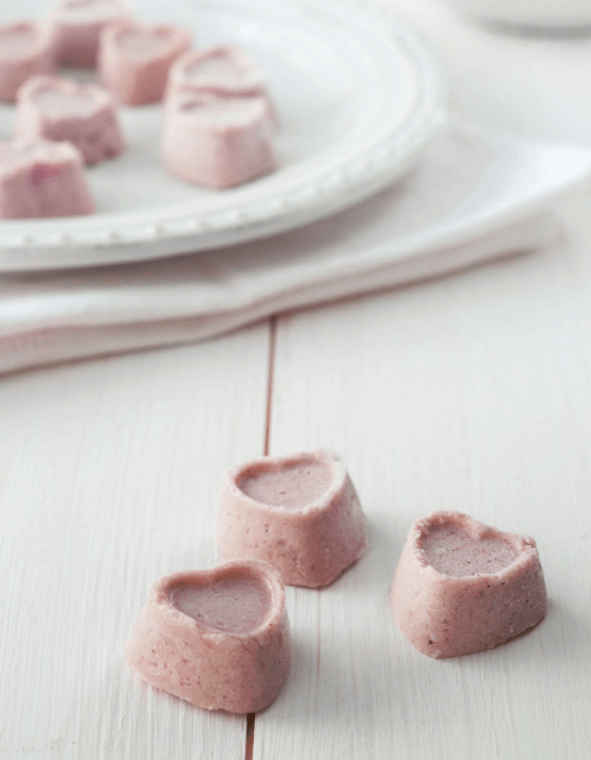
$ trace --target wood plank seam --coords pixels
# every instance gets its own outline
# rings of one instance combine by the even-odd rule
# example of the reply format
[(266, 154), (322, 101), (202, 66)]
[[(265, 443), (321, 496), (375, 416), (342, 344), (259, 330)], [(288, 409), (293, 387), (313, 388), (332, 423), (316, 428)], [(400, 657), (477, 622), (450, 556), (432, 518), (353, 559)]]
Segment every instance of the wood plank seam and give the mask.
[[(266, 410), (264, 448), (263, 455), (268, 457), (270, 448), (270, 435), (274, 381), (274, 375), (277, 331), (277, 316), (272, 316), (269, 321), (269, 345), (268, 364)], [(245, 760), (253, 760), (255, 724), (256, 718), (255, 712), (247, 714), (246, 729)]]

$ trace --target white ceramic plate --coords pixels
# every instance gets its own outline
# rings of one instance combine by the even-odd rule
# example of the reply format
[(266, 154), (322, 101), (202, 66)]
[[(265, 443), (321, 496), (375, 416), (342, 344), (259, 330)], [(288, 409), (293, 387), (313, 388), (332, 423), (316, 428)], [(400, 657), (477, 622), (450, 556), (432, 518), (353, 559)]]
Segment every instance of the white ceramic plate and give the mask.
[[(122, 108), (121, 121), (130, 147), (121, 158), (92, 167), (88, 173), (97, 204), (97, 214), (88, 217), (0, 222), (0, 271), (87, 266), (147, 259), (206, 249), (254, 239), (309, 223), (353, 204), (385, 187), (406, 170), (444, 121), (447, 79), (435, 59), (415, 35), (392, 17), (359, 4), (326, 0), (284, 3), (276, 0), (221, 0), (214, 2), (143, 0), (137, 14), (139, 18), (172, 21), (193, 29), (198, 47), (227, 43), (243, 45), (266, 70), (281, 124), (276, 146), (282, 165), (277, 172), (237, 188), (219, 192), (190, 186), (164, 173), (159, 162), (161, 107)], [(0, 135), (7, 139), (11, 133), (14, 107), (5, 105), (0, 108)], [(22, 0), (17, 9), (20, 17), (39, 15), (47, 5), (36, 0)]]

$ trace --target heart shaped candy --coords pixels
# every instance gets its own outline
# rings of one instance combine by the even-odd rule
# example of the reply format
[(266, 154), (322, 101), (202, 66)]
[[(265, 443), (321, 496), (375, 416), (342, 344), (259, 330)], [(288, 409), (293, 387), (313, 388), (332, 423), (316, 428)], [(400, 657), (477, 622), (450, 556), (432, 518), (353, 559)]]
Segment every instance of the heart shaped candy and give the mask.
[(55, 67), (55, 56), (51, 36), (48, 30), (43, 26), (27, 22), (19, 22), (0, 27), (0, 100), (11, 101), (15, 99), (18, 88), (29, 78), (36, 75), (51, 73)]
[(73, 66), (92, 67), (96, 65), (101, 31), (109, 24), (130, 19), (131, 15), (128, 5), (124, 0), (61, 0), (52, 9), (49, 16), (49, 22), (55, 42), (56, 52), (59, 62)]
[(391, 589), (391, 602), (394, 616), (407, 639), (421, 652), (435, 658), (451, 657), (490, 649), (532, 628), (544, 617), (546, 610), (546, 589), (535, 541), (528, 537), (499, 531), (458, 512), (438, 512), (414, 523), (400, 558)]
[(18, 137), (43, 137), (50, 140), (71, 142), (80, 149), (87, 163), (94, 163), (119, 154), (125, 148), (111, 97), (107, 91), (95, 85), (82, 85), (70, 80), (54, 77), (34, 77), (24, 84), (18, 92), (15, 132)]
[(357, 495), (341, 458), (332, 452), (322, 449), (312, 453), (301, 453), (279, 458), (266, 457), (231, 469), (225, 474), (218, 513), (216, 535), (219, 548), (226, 558), (253, 557), (267, 561), (279, 570), (285, 583), (298, 586), (317, 587), (329, 584), (347, 567), (360, 556), (366, 546), (365, 521)]
[(23, 218), (56, 217), (93, 213), (94, 204), (85, 178), (83, 160), (79, 151), (69, 143), (61, 143), (42, 140), (16, 140), (0, 144), (0, 218), (19, 219)]
[(218, 631), (247, 634), (261, 627), (270, 615), (273, 603), (271, 588), (266, 580), (253, 574), (232, 575), (219, 577), (219, 573), (202, 582), (188, 582), (180, 584), (171, 591), (170, 598), (174, 606), (207, 628)]
[(191, 48), (191, 34), (180, 27), (168, 25), (142, 26), (129, 22), (110, 25), (104, 30), (101, 37), (99, 60), (99, 66), (102, 79), (106, 86), (116, 95), (120, 102), (130, 105), (137, 105), (159, 102), (163, 96), (170, 68), (174, 61)]
[(333, 480), (333, 472), (328, 460), (319, 456), (300, 455), (299, 457), (288, 459), (279, 467), (270, 466), (267, 461), (264, 466), (242, 470), (236, 482), (239, 489), (252, 500), (271, 506), (292, 510), (302, 510), (317, 502), (329, 488)]
[(166, 104), (162, 140), (162, 157), (165, 168), (171, 173), (188, 182), (219, 189), (235, 186), (259, 177), (277, 168), (278, 162), (273, 149), (272, 140), (273, 128), (266, 99), (259, 96), (249, 97), (219, 97), (206, 93), (182, 93), (169, 99)]
[(212, 570), (177, 573), (157, 581), (125, 647), (126, 661), (142, 678), (156, 687), (206, 709), (222, 709), (236, 714), (262, 710), (276, 697), (289, 672), (291, 653), (289, 622), (285, 605), (285, 593), (279, 574), (264, 562), (246, 560), (221, 564)]

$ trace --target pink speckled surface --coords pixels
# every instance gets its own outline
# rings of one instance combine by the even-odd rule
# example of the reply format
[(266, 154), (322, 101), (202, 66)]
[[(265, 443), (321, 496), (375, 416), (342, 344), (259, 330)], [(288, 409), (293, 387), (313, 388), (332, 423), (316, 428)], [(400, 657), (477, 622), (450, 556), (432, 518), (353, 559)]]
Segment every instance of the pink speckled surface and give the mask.
[(326, 491), (330, 485), (333, 477), (330, 467), (320, 460), (310, 458), (303, 461), (295, 461), (287, 463), (280, 469), (256, 470), (247, 471), (237, 482), (237, 487), (250, 498), (268, 505), (282, 507), (289, 509), (302, 509), (318, 500)]
[(261, 626), (271, 612), (273, 601), (271, 588), (266, 580), (256, 577), (232, 577), (221, 579), (208, 586), (187, 583), (178, 585), (169, 595), (173, 605), (206, 627), (221, 631), (246, 634)]
[(231, 469), (224, 476), (217, 520), (216, 539), (222, 555), (229, 558), (253, 557), (265, 560), (277, 568), (286, 584), (318, 588), (331, 583), (352, 563), (361, 556), (366, 546), (365, 520), (357, 495), (341, 458), (332, 452), (321, 449), (312, 453), (300, 453), (285, 457), (259, 459)]
[(278, 573), (266, 563), (246, 560), (224, 563), (210, 570), (183, 572), (162, 578), (155, 583), (125, 647), (125, 657), (129, 665), (147, 682), (195, 705), (210, 710), (220, 709), (235, 713), (247, 713), (262, 710), (273, 701), (287, 677), (291, 661), (291, 638), (283, 585)]
[(441, 574), (457, 577), (497, 573), (509, 565), (517, 558), (519, 551), (514, 541), (507, 537), (497, 535), (483, 536), (476, 541), (460, 526), (456, 526), (452, 522), (434, 527), (421, 539), (420, 544), (428, 563)]
[(539, 623), (546, 613), (546, 592), (543, 574), (535, 541), (528, 537), (499, 531), (458, 512), (437, 512), (413, 523), (397, 567), (391, 590), (391, 602), (395, 620), (410, 643), (421, 652), (435, 658), (453, 657), (490, 649), (525, 632)]

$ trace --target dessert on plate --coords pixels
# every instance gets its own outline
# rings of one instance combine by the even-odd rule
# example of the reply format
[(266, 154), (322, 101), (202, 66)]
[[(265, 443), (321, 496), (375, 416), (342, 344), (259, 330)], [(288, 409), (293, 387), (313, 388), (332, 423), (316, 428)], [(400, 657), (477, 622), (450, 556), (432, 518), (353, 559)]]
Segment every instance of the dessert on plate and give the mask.
[(243, 49), (233, 46), (221, 46), (205, 50), (189, 52), (179, 58), (171, 68), (168, 85), (168, 95), (184, 91), (195, 92), (209, 92), (217, 95), (230, 96), (245, 96), (266, 95), (266, 79), (263, 71)]
[(181, 27), (166, 24), (152, 25), (142, 25), (129, 21), (125, 21), (109, 25), (102, 31), (99, 55), (99, 68), (102, 81), (121, 103), (131, 106), (156, 103), (162, 100), (166, 86), (170, 67), (177, 58), (190, 49), (192, 42), (190, 33)]
[(79, 148), (89, 165), (119, 155), (124, 149), (124, 143), (112, 97), (104, 88), (96, 85), (84, 85), (70, 80), (57, 77), (34, 77), (27, 81), (18, 91), (15, 130), (16, 136), (30, 138), (42, 137), (49, 140), (69, 141)]
[(20, 86), (29, 78), (35, 75), (52, 73), (55, 67), (55, 59), (53, 41), (50, 31), (46, 26), (25, 21), (0, 26), (0, 100), (13, 101)]
[(66, 142), (54, 142), (41, 139), (18, 139), (0, 144), (0, 219), (16, 219), (46, 217), (56, 217), (89, 214), (94, 211), (94, 204), (86, 179), (82, 154), (76, 147)]
[(265, 73), (244, 50), (236, 46), (221, 46), (198, 51), (191, 51), (177, 59), (170, 70), (166, 92), (166, 98), (185, 92), (194, 93), (207, 93), (222, 97), (260, 97), (266, 100), (268, 112), (273, 125), (277, 127), (277, 119), (274, 107), (267, 89)]
[(126, 0), (59, 0), (50, 11), (48, 21), (52, 31), (57, 57), (60, 63), (78, 67), (92, 68), (96, 66), (101, 32), (106, 25), (113, 22), (131, 19), (131, 12)]
[(217, 189), (229, 188), (249, 181), (275, 170), (279, 165), (273, 147), (272, 139), (274, 130), (266, 99), (261, 96), (221, 97), (208, 93), (180, 93), (170, 97), (165, 107), (162, 141), (162, 159), (164, 167), (172, 174), (188, 182)]

